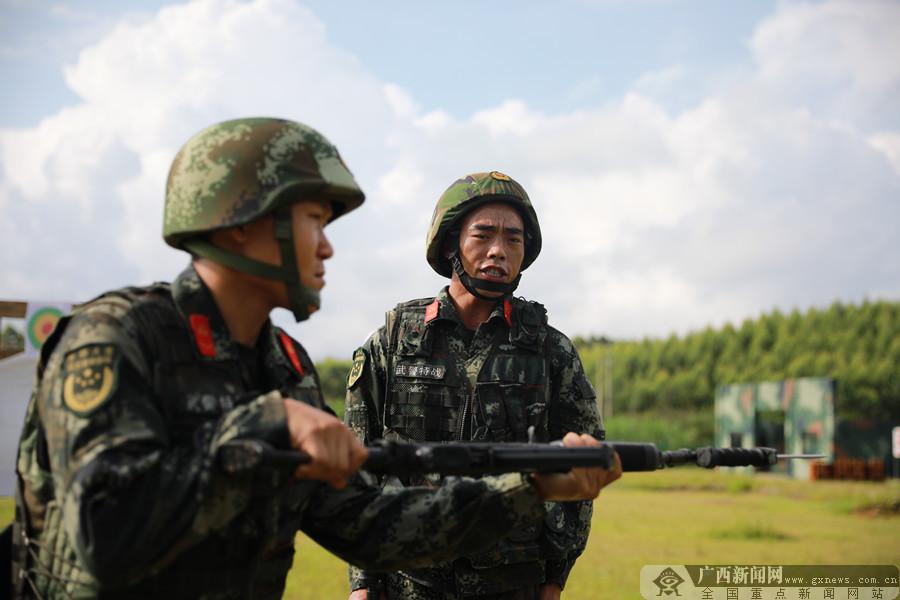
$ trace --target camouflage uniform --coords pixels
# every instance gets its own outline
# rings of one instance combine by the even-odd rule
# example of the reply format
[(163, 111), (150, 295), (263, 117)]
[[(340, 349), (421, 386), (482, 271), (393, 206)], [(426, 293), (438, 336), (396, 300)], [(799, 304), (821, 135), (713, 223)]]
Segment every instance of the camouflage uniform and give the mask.
[(282, 397), (291, 397), (325, 410), (314, 367), (302, 346), (268, 323), (256, 348), (248, 349), (231, 340), (210, 294), (191, 267), (173, 283), (113, 292), (87, 305), (57, 333), (29, 408), (18, 460), (30, 530), (28, 552), (36, 553), (23, 593), (33, 584), (44, 598), (89, 597), (280, 598), (293, 555), (293, 537), (300, 528), (324, 547), (351, 562), (382, 569), (411, 562), (411, 557), (446, 556), (484, 545), (510, 527), (525, 527), (544, 512), (533, 490), (518, 476), (481, 481), (461, 480), (436, 495), (422, 488), (382, 493), (358, 479), (343, 491), (314, 481), (292, 481), (290, 468), (263, 467), (231, 477), (216, 469), (217, 450), (227, 441), (240, 438), (262, 439), (280, 448), (290, 448)]
[[(355, 352), (346, 398), (346, 421), (362, 440), (388, 439), (444, 442), (458, 440), (527, 442), (530, 428), (535, 441), (558, 439), (570, 431), (603, 437), (603, 427), (595, 396), (573, 344), (567, 337), (547, 324), (546, 312), (541, 304), (508, 297), (497, 303), (490, 317), (473, 333), (465, 328), (445, 288), (435, 297), (400, 304), (387, 314), (386, 323)], [(351, 589), (386, 586), (390, 598), (446, 600), (465, 597), (516, 599), (536, 597), (537, 588), (546, 582), (563, 586), (575, 560), (586, 546), (592, 510), (591, 502), (547, 503), (548, 512), (543, 524), (520, 527), (489, 551), (421, 569), (381, 576), (350, 568)], [(384, 486), (439, 484), (437, 479), (401, 481), (387, 480)]]
[(302, 530), (324, 547), (352, 563), (375, 569), (406, 568), (487, 547), (511, 528), (524, 527), (544, 517), (545, 510), (533, 488), (519, 474), (482, 480), (460, 479), (436, 491), (419, 488), (384, 491), (357, 476), (341, 491), (316, 481), (293, 479), (291, 467), (265, 464), (229, 475), (219, 465), (219, 450), (232, 439), (257, 439), (286, 450), (290, 445), (283, 398), (291, 397), (326, 411), (313, 365), (301, 345), (267, 321), (253, 349), (233, 341), (211, 293), (192, 266), (172, 283), (124, 289), (102, 295), (62, 321), (44, 347), (19, 447), (14, 569), (15, 597), (62, 598), (280, 598), (292, 560), (295, 531)]

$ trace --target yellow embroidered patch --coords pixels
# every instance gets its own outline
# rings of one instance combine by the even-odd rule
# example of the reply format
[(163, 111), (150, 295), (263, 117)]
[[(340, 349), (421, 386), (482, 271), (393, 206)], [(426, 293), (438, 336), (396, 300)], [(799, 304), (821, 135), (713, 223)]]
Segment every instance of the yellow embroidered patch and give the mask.
[(347, 385), (348, 388), (353, 386), (358, 380), (362, 374), (366, 359), (366, 353), (362, 348), (358, 348), (354, 353), (352, 366), (348, 376)]
[(117, 386), (119, 356), (116, 348), (108, 344), (86, 346), (70, 352), (65, 357), (63, 363), (64, 380), (63, 385), (63, 401), (65, 406), (77, 414), (84, 416), (92, 412), (102, 405), (111, 397)]
[(503, 181), (511, 181), (511, 178), (503, 173), (502, 173), (498, 171), (491, 171), (490, 176), (496, 180)]

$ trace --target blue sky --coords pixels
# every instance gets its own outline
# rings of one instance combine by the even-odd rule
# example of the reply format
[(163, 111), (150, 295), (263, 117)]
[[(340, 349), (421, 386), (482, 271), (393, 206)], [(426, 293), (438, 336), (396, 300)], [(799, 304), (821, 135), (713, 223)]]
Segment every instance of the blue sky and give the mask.
[[(515, 96), (544, 111), (569, 110), (601, 103), (625, 93), (641, 74), (677, 64), (684, 65), (698, 81), (711, 71), (747, 61), (750, 56), (746, 43), (756, 23), (772, 10), (774, 2), (660, 1), (476, 2), (417, 3), (411, 2), (303, 2), (325, 23), (330, 41), (353, 52), (380, 78), (410, 89), (422, 104), (461, 116)], [(123, 19), (138, 20), (173, 2), (155, 1), (120, 2), (85, 0), (76, 3), (5, 0), (0, 8), (0, 34), (4, 40), (0, 65), (10, 84), (4, 95), (0, 126), (32, 125), (41, 117), (78, 100), (63, 80), (61, 65), (73, 62), (80, 47), (96, 40)], [(698, 99), (700, 92), (669, 99), (672, 103)], [(453, 85), (467, 79), (468, 85)]]
[(165, 175), (172, 157), (189, 135), (219, 119), (269, 113), (310, 123), (335, 141), (369, 197), (363, 208), (330, 228), (337, 255), (329, 263), (323, 310), (300, 328), (278, 317), (317, 356), (348, 357), (394, 302), (434, 294), (444, 282), (424, 263), (424, 236), (436, 197), (456, 178), (471, 171), (502, 170), (524, 183), (537, 207), (545, 240), (542, 256), (523, 276), (520, 293), (547, 305), (552, 323), (569, 335), (661, 336), (749, 318), (774, 308), (786, 310), (868, 298), (900, 299), (900, 52), (900, 3), (884, 0), (804, 2), (690, 2), (673, 0), (455, 3), (201, 0), (193, 3), (0, 1), (0, 69), (5, 83), (0, 99), (1, 298), (80, 301), (112, 287), (174, 277), (186, 260), (159, 240)]

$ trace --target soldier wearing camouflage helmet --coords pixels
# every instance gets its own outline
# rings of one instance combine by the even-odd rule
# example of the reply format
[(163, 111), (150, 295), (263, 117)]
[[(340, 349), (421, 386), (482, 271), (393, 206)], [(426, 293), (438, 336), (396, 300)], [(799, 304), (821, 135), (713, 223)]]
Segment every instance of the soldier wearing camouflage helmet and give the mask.
[[(603, 440), (604, 431), (595, 396), (572, 342), (548, 323), (544, 306), (512, 296), (524, 269), (534, 262), (541, 250), (542, 238), (536, 213), (524, 188), (505, 174), (495, 171), (468, 175), (454, 182), (438, 200), (426, 241), (426, 260), (436, 272), (452, 281), (437, 296), (401, 303), (387, 313), (385, 325), (375, 332), (355, 353), (346, 396), (346, 422), (366, 443), (380, 438), (436, 442), (463, 441), (503, 442), (546, 441), (560, 438), (568, 432), (586, 433)], [(388, 599), (433, 600), (483, 599), (504, 600), (559, 598), (574, 562), (586, 545), (592, 509), (589, 501), (552, 504), (543, 523), (518, 529), (488, 551), (418, 569), (383, 575), (350, 568), (351, 600), (368, 597), (370, 591), (386, 592)], [(440, 483), (435, 479), (384, 482), (386, 487)]]
[[(164, 239), (171, 246), (184, 249), (241, 272), (283, 283), (296, 321), (305, 320), (320, 304), (318, 288), (301, 281), (308, 274), (298, 270), (291, 219), (292, 205), (300, 198), (316, 196), (330, 200), (331, 212), (329, 222), (361, 205), (365, 197), (333, 145), (312, 129), (276, 119), (243, 119), (220, 124), (198, 135), (179, 152), (170, 170), (164, 218)], [(210, 241), (207, 234), (214, 231), (245, 225), (268, 214), (274, 215), (275, 235), (281, 255), (281, 264), (277, 266), (238, 254)]]
[[(429, 264), (440, 275), (451, 278), (454, 273), (466, 290), (476, 298), (484, 300), (496, 300), (498, 291), (503, 296), (510, 295), (516, 288), (521, 277), (521, 272), (531, 265), (540, 252), (542, 243), (541, 233), (536, 213), (527, 194), (522, 186), (504, 174), (495, 171), (470, 175), (454, 183), (441, 196), (435, 208), (426, 241), (426, 256)], [(524, 252), (518, 274), (509, 281), (498, 281), (494, 278), (479, 277), (475, 274), (470, 275), (464, 268), (456, 242), (459, 238), (459, 231), (463, 216), (480, 206), (488, 204), (505, 204), (516, 210), (526, 226), (523, 233)]]
[[(333, 146), (314, 129), (288, 120), (264, 118), (228, 121), (203, 130), (182, 147), (173, 164), (166, 189), (165, 241), (192, 253), (191, 263), (173, 282), (126, 288), (103, 294), (63, 320), (44, 347), (18, 451), (13, 598), (280, 598), (292, 560), (295, 533), (300, 529), (347, 560), (371, 568), (399, 568), (484, 547), (511, 528), (525, 526), (543, 515), (542, 499), (559, 495), (589, 497), (599, 491), (599, 475), (586, 469), (570, 478), (529, 481), (518, 475), (450, 486), (440, 494), (420, 488), (387, 493), (353, 475), (368, 454), (354, 434), (325, 407), (315, 369), (305, 349), (268, 319), (273, 307), (289, 308), (301, 320), (318, 307), (326, 260), (333, 254), (323, 226), (362, 204), (363, 195)], [(249, 439), (309, 454), (311, 462), (296, 469), (266, 462), (236, 470), (224, 468), (222, 449), (232, 441)], [(400, 540), (397, 527), (412, 532)]]

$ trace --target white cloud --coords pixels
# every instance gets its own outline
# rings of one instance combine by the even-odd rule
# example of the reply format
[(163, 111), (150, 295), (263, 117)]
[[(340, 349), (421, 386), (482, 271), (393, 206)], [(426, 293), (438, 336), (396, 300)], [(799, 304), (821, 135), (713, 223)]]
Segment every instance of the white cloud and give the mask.
[(761, 81), (773, 86), (779, 96), (816, 107), (823, 112), (866, 129), (887, 126), (900, 127), (900, 114), (897, 110), (897, 99), (900, 92), (900, 50), (900, 4), (892, 0), (833, 0), (825, 3), (798, 2), (782, 3), (774, 16), (758, 27), (751, 41)]
[(400, 86), (393, 84), (385, 84), (383, 87), (384, 96), (388, 104), (399, 117), (410, 119), (416, 118), (421, 109), (408, 92)]
[(452, 119), (449, 114), (441, 110), (435, 110), (424, 115), (415, 120), (415, 125), (427, 133), (433, 133), (445, 129), (451, 125)]
[(753, 315), (776, 306), (787, 308), (897, 292), (888, 282), (900, 280), (899, 127), (891, 112), (871, 109), (899, 105), (896, 40), (900, 38), (895, 5), (884, 2), (784, 3), (759, 26), (751, 42), (756, 66), (727, 75), (700, 103), (678, 112), (665, 109), (649, 94), (681, 76), (680, 66), (637, 77), (636, 89), (615, 102), (567, 113), (544, 113), (514, 98), (461, 119), (417, 103), (414, 93), (374, 77), (362, 61), (330, 43), (325, 26), (309, 11), (291, 0), (203, 0), (165, 8), (149, 18), (122, 24), (82, 53), (65, 74), (82, 103), (49, 117), (32, 129), (0, 132), (0, 237), (9, 248), (0, 263), (3, 297), (40, 297), (79, 300), (113, 286), (171, 278), (185, 258), (159, 241), (164, 180), (170, 159), (188, 136), (217, 119), (270, 113), (311, 123), (333, 139), (369, 196), (361, 210), (336, 222), (328, 231), (337, 253), (329, 263), (323, 312), (293, 331), (316, 355), (346, 356), (383, 318), (383, 311), (402, 299), (432, 294), (443, 283), (424, 262), (424, 237), (434, 203), (444, 188), (463, 173), (497, 169), (523, 182), (540, 214), (545, 252), (524, 276), (520, 293), (548, 304), (554, 324), (570, 334), (660, 335)]
[(758, 61), (762, 78), (792, 85), (800, 78), (806, 78), (820, 84), (835, 80), (844, 80), (852, 83), (851, 89), (869, 92), (880, 92), (895, 86), (900, 78), (900, 64), (896, 59), (900, 51), (900, 39), (896, 35), (900, 21), (900, 6), (892, 0), (833, 0), (825, 3), (799, 2), (781, 4), (774, 18), (769, 19), (756, 30), (751, 43)]
[(416, 166), (409, 160), (401, 160), (389, 171), (379, 178), (378, 183), (379, 198), (384, 198), (390, 205), (413, 205), (415, 201), (425, 196), (425, 178), (424, 174), (416, 170)]
[(885, 157), (890, 163), (898, 175), (900, 175), (900, 133), (881, 133), (873, 135), (869, 138), (869, 142), (874, 148), (883, 153)]
[(483, 127), (493, 135), (498, 136), (509, 134), (523, 136), (534, 132), (539, 123), (543, 120), (541, 115), (529, 109), (524, 102), (517, 100), (507, 100), (498, 107), (479, 111), (471, 119), (472, 123)]
[[(390, 164), (384, 141), (397, 128), (394, 120), (402, 90), (387, 96), (383, 85), (352, 56), (328, 43), (324, 26), (312, 13), (295, 2), (276, 0), (249, 2), (206, 0), (164, 8), (148, 18), (124, 21), (96, 43), (82, 50), (76, 62), (65, 69), (66, 82), (80, 96), (80, 103), (47, 118), (33, 129), (0, 132), (0, 204), (4, 217), (0, 230), (6, 247), (0, 267), (4, 297), (82, 300), (111, 287), (173, 277), (186, 258), (160, 241), (165, 178), (173, 154), (190, 135), (214, 121), (239, 116), (270, 114), (311, 122), (337, 143), (364, 183), (387, 171)], [(348, 220), (351, 229), (362, 231), (364, 226)]]

